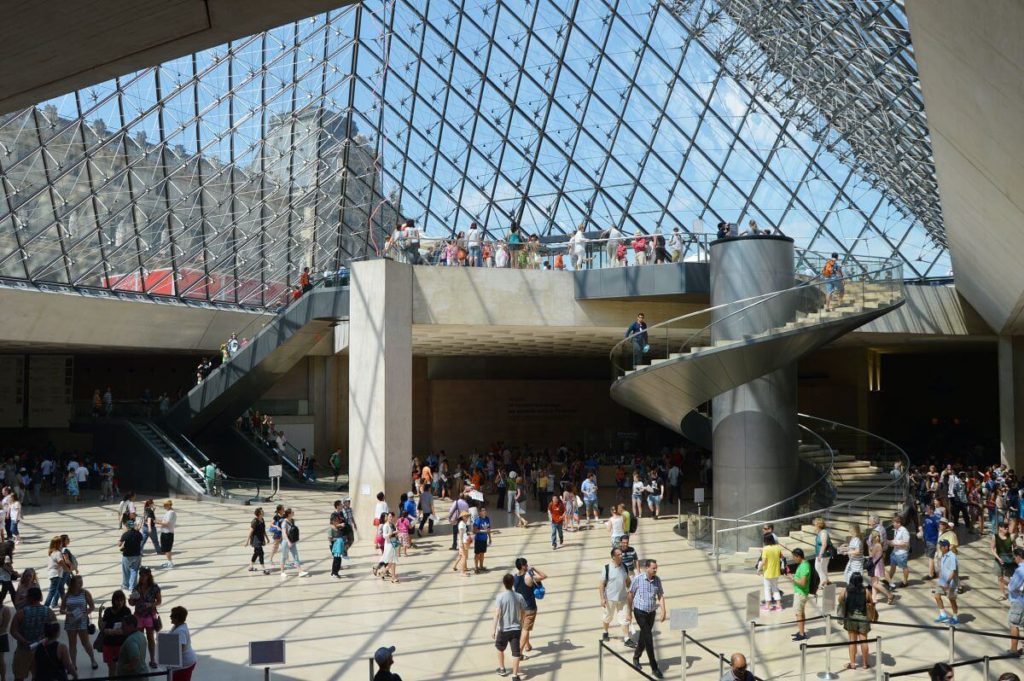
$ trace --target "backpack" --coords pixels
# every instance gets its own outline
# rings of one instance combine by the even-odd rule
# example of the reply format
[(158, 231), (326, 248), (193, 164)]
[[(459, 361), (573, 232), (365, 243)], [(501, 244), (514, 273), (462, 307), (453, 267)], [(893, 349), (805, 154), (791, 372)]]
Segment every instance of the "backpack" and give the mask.
[(835, 259), (829, 259), (824, 266), (821, 274), (825, 277), (831, 277), (835, 270), (836, 263)]
[(820, 587), (821, 580), (817, 570), (812, 568), (810, 572), (809, 591), (810, 594), (815, 595), (817, 594)]
[(629, 514), (630, 524), (628, 530), (629, 534), (633, 534), (637, 531), (638, 523), (638, 519), (636, 514)]
[(298, 543), (300, 536), (299, 528), (293, 523), (288, 527), (287, 534), (287, 538), (289, 543)]

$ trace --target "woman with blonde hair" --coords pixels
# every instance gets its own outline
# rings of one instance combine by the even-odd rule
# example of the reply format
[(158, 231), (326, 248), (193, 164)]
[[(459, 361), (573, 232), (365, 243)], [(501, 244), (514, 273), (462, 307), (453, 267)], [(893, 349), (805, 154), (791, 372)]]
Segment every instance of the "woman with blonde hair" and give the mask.
[(867, 541), (868, 551), (867, 570), (872, 589), (887, 599), (887, 603), (891, 605), (896, 597), (886, 589), (882, 582), (885, 570), (884, 549), (882, 538), (877, 530), (872, 530)]
[(840, 551), (848, 556), (848, 562), (844, 574), (843, 579), (846, 584), (850, 583), (851, 576), (855, 574), (862, 574), (864, 565), (864, 549), (860, 525), (856, 523), (850, 524), (850, 536), (845, 547)]
[(13, 598), (15, 610), (20, 610), (27, 604), (28, 592), (32, 587), (39, 587), (37, 574), (35, 568), (27, 568), (21, 572), (21, 574), (18, 587)]
[(49, 590), (43, 605), (50, 607), (59, 604), (63, 596), (63, 583), (64, 575), (70, 573), (71, 569), (67, 562), (62, 549), (64, 545), (62, 537), (58, 535), (52, 537), (47, 550), (48, 562), (47, 568), (49, 581)]
[(835, 556), (835, 548), (831, 541), (830, 534), (826, 527), (826, 520), (822, 517), (816, 517), (813, 522), (815, 529), (815, 549), (814, 568), (819, 577), (820, 585), (825, 586), (831, 583), (828, 578), (828, 569), (830, 560)]

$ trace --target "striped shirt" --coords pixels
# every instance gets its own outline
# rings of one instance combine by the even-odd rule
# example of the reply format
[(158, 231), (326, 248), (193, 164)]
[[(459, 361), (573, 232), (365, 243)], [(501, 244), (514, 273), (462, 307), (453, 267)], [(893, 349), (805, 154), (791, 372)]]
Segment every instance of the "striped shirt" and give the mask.
[(631, 583), (630, 592), (633, 596), (632, 603), (632, 609), (647, 612), (655, 612), (659, 597), (664, 597), (664, 592), (660, 578), (656, 576), (651, 579), (645, 573), (643, 573)]

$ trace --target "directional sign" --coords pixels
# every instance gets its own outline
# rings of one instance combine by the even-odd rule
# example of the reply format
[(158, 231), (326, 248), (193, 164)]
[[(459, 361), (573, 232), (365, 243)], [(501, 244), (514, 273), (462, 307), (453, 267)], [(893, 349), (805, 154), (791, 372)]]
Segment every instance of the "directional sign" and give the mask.
[(669, 613), (670, 617), (669, 630), (691, 630), (696, 628), (698, 623), (698, 608), (692, 607), (687, 608), (677, 608), (671, 609)]

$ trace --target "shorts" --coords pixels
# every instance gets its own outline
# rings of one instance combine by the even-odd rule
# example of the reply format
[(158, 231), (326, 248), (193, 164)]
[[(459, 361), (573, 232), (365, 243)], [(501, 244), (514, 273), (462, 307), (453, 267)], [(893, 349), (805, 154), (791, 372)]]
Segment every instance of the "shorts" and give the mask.
[(34, 651), (28, 647), (19, 644), (16, 648), (12, 662), (12, 667), (13, 673), (16, 678), (26, 678), (30, 676), (34, 676)]
[(937, 583), (932, 589), (932, 594), (938, 596), (944, 596), (948, 597), (950, 601), (956, 601), (957, 599), (958, 580), (952, 580), (948, 586), (942, 586)]
[(584, 499), (585, 506), (588, 512), (593, 511), (597, 511), (599, 507), (598, 506), (598, 501), (595, 497), (595, 499)]
[(623, 615), (625, 611), (626, 605), (625, 601), (615, 601), (609, 600), (603, 610), (603, 625), (618, 624), (623, 624)]
[(838, 277), (834, 276), (826, 278), (826, 294), (829, 295), (835, 293), (838, 287)]
[(536, 620), (537, 612), (536, 610), (524, 610), (522, 616), (522, 630), (529, 632), (533, 629)]
[(1008, 578), (1012, 576), (1017, 566), (1014, 561), (1004, 562), (1000, 560), (993, 560), (994, 565), (993, 572), (994, 576), (999, 577), (1004, 577)]
[(909, 553), (899, 553), (893, 552), (890, 558), (890, 566), (896, 568), (901, 568), (905, 569), (908, 568)]
[(633, 494), (631, 498), (635, 501), (639, 501), (642, 499), (642, 495)]
[(161, 553), (168, 553), (172, 551), (174, 542), (174, 533), (160, 533), (160, 541)]
[(1018, 602), (1011, 602), (1008, 618), (1008, 624), (1012, 627), (1024, 628), (1024, 603)]
[(151, 615), (142, 615), (136, 614), (138, 625), (138, 630), (154, 629), (154, 617)]
[(937, 548), (937, 544), (930, 542), (926, 542), (925, 555), (930, 559), (935, 557), (936, 552)]
[(516, 502), (515, 505), (515, 513), (518, 515), (524, 515), (525, 512), (523, 507), (520, 503)]
[(116, 663), (121, 647), (120, 645), (112, 645), (104, 644), (102, 652), (104, 662), (108, 664), (112, 664)]
[(399, 543), (401, 547), (410, 548), (411, 546), (411, 538), (409, 533), (399, 533), (398, 537), (399, 539)]
[(516, 658), (521, 657), (520, 642), (521, 634), (521, 630), (511, 630), (507, 631), (499, 631), (495, 639), (495, 647), (500, 651), (504, 651), (509, 644), (511, 644), (511, 657)]
[(647, 498), (648, 505), (652, 508), (657, 505), (660, 506), (661, 496), (659, 495), (650, 494)]
[(808, 594), (804, 594), (794, 591), (794, 611), (802, 617), (804, 616), (805, 608), (809, 596)]
[(487, 538), (482, 539), (476, 538), (478, 539), (474, 539), (474, 553), (479, 554), (485, 554), (487, 550)]

